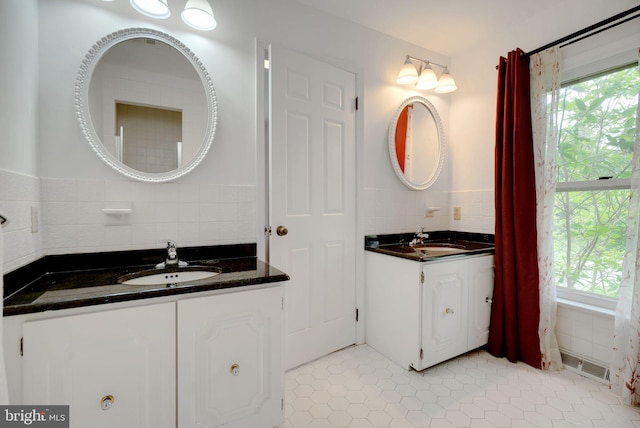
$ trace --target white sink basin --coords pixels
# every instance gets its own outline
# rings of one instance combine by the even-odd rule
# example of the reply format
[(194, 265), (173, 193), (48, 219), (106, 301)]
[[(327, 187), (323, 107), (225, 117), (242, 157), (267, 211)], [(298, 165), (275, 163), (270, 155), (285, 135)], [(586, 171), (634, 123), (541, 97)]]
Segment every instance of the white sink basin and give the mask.
[(198, 281), (214, 277), (220, 273), (217, 269), (198, 269), (190, 268), (188, 269), (171, 269), (173, 270), (164, 269), (160, 271), (154, 270), (150, 270), (126, 275), (120, 278), (119, 282), (126, 285), (138, 285), (143, 286), (173, 284)]
[(447, 247), (439, 246), (420, 246), (415, 248), (422, 251), (430, 252), (447, 253), (454, 253), (464, 252), (468, 251), (462, 248)]

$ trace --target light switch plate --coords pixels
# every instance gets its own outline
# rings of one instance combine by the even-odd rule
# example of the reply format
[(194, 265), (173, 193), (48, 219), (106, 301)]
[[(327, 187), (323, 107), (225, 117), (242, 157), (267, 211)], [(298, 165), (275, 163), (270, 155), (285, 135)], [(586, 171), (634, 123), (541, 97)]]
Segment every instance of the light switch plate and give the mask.
[(454, 207), (453, 210), (453, 219), (456, 220), (460, 220), (461, 218), (461, 207)]
[(38, 210), (39, 209), (35, 206), (31, 206), (30, 208), (31, 224), (31, 232), (33, 233), (37, 233), (39, 229)]

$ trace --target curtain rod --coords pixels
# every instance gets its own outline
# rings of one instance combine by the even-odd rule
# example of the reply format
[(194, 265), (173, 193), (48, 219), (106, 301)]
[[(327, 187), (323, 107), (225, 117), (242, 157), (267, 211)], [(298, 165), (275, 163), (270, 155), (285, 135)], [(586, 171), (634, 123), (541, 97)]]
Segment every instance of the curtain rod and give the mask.
[(614, 22), (634, 13), (640, 11), (640, 5), (633, 8), (613, 16), (562, 38), (531, 51), (521, 55), (521, 59), (525, 59), (532, 55), (543, 51), (549, 48), (563, 43), (568, 42), (560, 47), (562, 47), (574, 43), (614, 27), (630, 20), (640, 17), (640, 14), (628, 18), (618, 22)]

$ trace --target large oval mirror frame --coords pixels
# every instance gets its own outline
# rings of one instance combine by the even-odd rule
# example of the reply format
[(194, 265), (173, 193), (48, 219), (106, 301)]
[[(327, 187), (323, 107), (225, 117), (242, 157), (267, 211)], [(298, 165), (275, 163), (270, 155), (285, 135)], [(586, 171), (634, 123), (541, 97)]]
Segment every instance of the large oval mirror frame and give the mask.
[[(78, 121), (82, 132), (92, 148), (103, 161), (117, 171), (132, 179), (148, 182), (163, 182), (173, 180), (190, 172), (201, 162), (211, 147), (215, 135), (217, 120), (217, 103), (215, 90), (209, 74), (202, 63), (190, 49), (172, 36), (156, 30), (145, 28), (130, 28), (111, 33), (94, 44), (83, 60), (76, 80), (75, 91), (75, 108)], [(90, 88), (93, 75), (100, 61), (112, 47), (134, 39), (139, 39), (148, 43), (161, 42), (173, 48), (191, 64), (201, 83), (206, 105), (198, 115), (204, 123), (200, 124), (194, 123), (193, 118), (185, 118), (185, 127), (203, 126), (196, 131), (202, 136), (201, 144), (187, 150), (189, 159), (182, 160), (183, 142), (176, 142), (177, 160), (174, 168), (161, 172), (142, 171), (126, 164), (122, 160), (122, 143), (115, 142), (116, 147), (120, 143), (120, 154), (108, 149), (96, 131), (92, 117), (91, 106), (98, 103), (90, 100)], [(117, 142), (117, 126), (113, 122), (114, 138)], [(133, 105), (145, 106), (145, 103), (132, 102)], [(182, 118), (182, 111), (178, 114)], [(182, 126), (181, 122), (176, 126)]]
[(390, 125), (388, 142), (390, 159), (394, 170), (398, 178), (404, 185), (413, 190), (423, 190), (432, 186), (437, 179), (443, 167), (446, 147), (443, 126), (437, 111), (431, 102), (423, 97), (415, 96), (407, 99), (401, 104), (395, 113)]

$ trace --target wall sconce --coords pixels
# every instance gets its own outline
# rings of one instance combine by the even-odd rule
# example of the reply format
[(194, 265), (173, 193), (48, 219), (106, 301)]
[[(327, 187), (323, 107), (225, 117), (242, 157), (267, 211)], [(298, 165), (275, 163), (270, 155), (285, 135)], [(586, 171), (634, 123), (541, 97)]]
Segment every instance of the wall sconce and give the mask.
[[(426, 90), (435, 88), (435, 92), (440, 93), (447, 93), (455, 91), (457, 87), (453, 78), (449, 72), (447, 66), (434, 63), (430, 61), (421, 59), (407, 55), (404, 63), (398, 75), (397, 83), (402, 84), (415, 84), (416, 88)], [(442, 72), (439, 79), (431, 66), (433, 65), (442, 68)], [(416, 68), (414, 61), (419, 63), (419, 68)]]
[[(182, 19), (186, 24), (195, 29), (205, 31), (213, 30), (217, 24), (211, 7), (207, 0), (188, 0), (181, 14)], [(137, 11), (147, 16), (158, 19), (165, 19), (169, 17), (171, 13), (168, 4), (168, 0), (130, 0), (131, 6)]]

